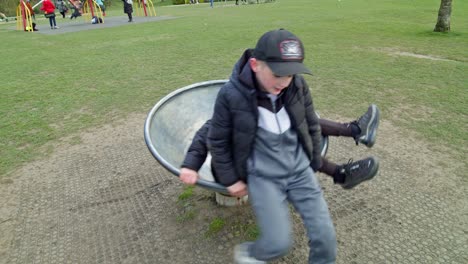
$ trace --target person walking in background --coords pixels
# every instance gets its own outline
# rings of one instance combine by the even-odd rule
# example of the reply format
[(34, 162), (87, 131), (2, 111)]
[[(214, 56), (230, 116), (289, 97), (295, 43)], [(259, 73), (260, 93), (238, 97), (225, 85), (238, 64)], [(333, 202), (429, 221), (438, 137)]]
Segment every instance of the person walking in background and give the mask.
[(55, 12), (56, 7), (55, 6), (51, 1), (52, 0), (44, 0), (42, 3), (42, 7), (40, 10), (44, 11), (45, 17), (50, 19), (49, 20), (49, 21), (51, 29), (56, 29), (60, 28), (56, 25)]
[(132, 7), (133, 1), (131, 0), (122, 0), (124, 4), (124, 13), (126, 13), (127, 14), (129, 19), (128, 22), (132, 22), (132, 18), (133, 6)]
[(56, 2), (56, 6), (63, 18), (67, 17), (66, 16), (66, 12), (68, 11), (68, 8), (63, 0), (57, 0)]

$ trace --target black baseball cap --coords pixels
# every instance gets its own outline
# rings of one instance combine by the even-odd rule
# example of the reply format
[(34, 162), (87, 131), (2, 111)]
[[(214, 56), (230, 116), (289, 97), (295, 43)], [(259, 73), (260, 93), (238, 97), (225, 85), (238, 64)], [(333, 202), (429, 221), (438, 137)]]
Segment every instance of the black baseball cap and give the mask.
[(304, 49), (302, 41), (292, 33), (284, 29), (280, 29), (276, 30), (270, 31), (262, 35), (258, 41), (252, 57), (262, 61), (265, 61), (275, 75), (281, 76), (285, 76), (297, 74), (312, 74), (310, 70), (303, 64), (304, 56)]

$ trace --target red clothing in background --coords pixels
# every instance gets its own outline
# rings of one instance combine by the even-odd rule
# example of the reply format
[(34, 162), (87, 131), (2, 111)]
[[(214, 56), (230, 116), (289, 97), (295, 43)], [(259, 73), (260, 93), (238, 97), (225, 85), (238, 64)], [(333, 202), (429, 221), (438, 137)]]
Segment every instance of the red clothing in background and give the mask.
[(54, 13), (55, 11), (55, 5), (49, 0), (44, 0), (42, 4), (43, 4), (41, 9), (39, 10), (43, 10), (46, 14), (50, 13)]

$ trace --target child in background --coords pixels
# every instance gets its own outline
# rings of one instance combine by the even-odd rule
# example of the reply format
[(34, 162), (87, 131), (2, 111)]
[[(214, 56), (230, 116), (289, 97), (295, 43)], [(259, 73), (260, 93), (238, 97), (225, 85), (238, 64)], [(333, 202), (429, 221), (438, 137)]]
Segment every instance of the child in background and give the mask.
[(67, 17), (66, 16), (66, 12), (68, 11), (68, 8), (63, 0), (57, 0), (56, 2), (56, 6), (63, 18)]
[(55, 6), (50, 0), (45, 0), (42, 2), (42, 6), (41, 10), (44, 11), (45, 16), (49, 19), (49, 21), (51, 29), (56, 29), (60, 28), (56, 25), (55, 12), (56, 7)]
[(80, 16), (81, 16), (81, 10), (83, 6), (83, 5), (80, 0), (75, 0), (74, 2), (70, 1), (72, 4), (72, 9), (74, 10), (70, 18), (71, 19), (75, 18), (75, 19)]

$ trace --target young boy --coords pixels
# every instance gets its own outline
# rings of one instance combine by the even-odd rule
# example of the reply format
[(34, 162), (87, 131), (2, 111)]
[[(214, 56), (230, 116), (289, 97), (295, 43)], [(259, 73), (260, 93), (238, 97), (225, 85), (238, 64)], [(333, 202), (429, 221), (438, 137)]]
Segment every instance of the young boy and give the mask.
[(225, 186), (231, 195), (238, 197), (248, 194), (261, 234), (258, 240), (236, 246), (234, 254), (235, 263), (262, 263), (286, 255), (292, 243), (292, 235), (288, 204), (288, 200), (301, 215), (309, 237), (309, 263), (335, 263), (336, 255), (336, 237), (334, 227), (320, 186), (313, 172), (322, 166), (322, 159), (320, 155), (321, 145), (321, 132), (307, 84), (300, 74), (311, 73), (303, 64), (304, 50), (301, 40), (287, 30), (282, 29), (266, 32), (258, 41), (255, 50), (246, 50), (235, 66), (229, 81), (219, 90), (208, 135), (209, 150), (212, 156), (212, 164), (220, 183)]
[[(353, 137), (357, 144), (361, 143), (370, 148), (375, 144), (377, 130), (379, 123), (379, 108), (375, 105), (370, 105), (366, 113), (356, 120), (349, 123), (341, 123), (325, 119), (319, 119), (322, 135), (327, 136), (342, 136)], [(353, 162), (352, 160), (346, 164), (339, 165), (322, 157), (322, 165), (317, 171), (331, 176), (336, 184), (340, 184), (344, 189), (351, 189), (364, 181), (372, 179), (378, 171), (379, 162), (377, 158), (371, 156), (367, 158)], [(179, 177), (186, 184), (195, 184), (199, 177), (198, 172), (204, 163), (208, 155), (207, 136), (212, 120), (208, 120), (196, 133), (182, 163)], [(217, 180), (216, 172), (212, 171), (212, 173)]]

